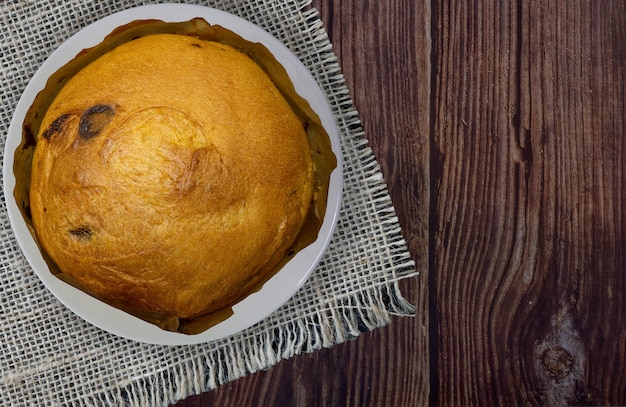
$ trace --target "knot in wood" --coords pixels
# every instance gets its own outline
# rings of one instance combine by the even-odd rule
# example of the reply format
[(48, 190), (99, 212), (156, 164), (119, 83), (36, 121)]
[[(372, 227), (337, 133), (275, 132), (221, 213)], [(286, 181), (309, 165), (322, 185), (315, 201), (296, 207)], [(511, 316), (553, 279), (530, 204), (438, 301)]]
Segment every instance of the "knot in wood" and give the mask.
[(555, 346), (547, 349), (542, 353), (541, 362), (544, 367), (550, 376), (557, 380), (561, 380), (567, 376), (573, 368), (574, 360), (570, 353), (560, 346)]

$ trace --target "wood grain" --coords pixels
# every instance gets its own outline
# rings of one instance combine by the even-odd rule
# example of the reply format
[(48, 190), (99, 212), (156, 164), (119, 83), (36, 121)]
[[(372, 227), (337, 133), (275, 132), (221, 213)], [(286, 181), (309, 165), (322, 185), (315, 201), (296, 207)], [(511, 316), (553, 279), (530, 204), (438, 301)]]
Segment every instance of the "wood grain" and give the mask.
[(624, 113), (624, 43), (625, 35), (624, 3), (544, 1), (494, 2), (480, 1), (469, 4), (451, 1), (437, 3), (436, 81), (434, 139), (437, 159), (436, 190), (435, 272), (438, 322), (438, 405), (518, 405), (620, 404), (626, 400), (626, 341), (624, 289), (626, 284), (624, 183), (626, 179)]

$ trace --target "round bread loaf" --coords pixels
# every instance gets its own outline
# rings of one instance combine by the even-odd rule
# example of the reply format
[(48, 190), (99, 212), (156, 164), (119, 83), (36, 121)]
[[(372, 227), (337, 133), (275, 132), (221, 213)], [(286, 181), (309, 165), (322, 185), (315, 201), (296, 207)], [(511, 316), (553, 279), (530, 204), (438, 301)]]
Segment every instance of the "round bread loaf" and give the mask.
[(191, 319), (231, 305), (265, 278), (285, 256), (299, 232), (314, 198), (314, 171), (310, 147), (304, 127), (268, 76), (245, 54), (227, 45), (174, 34), (159, 34), (142, 37), (123, 44), (87, 65), (66, 83), (47, 110), (41, 124), (33, 160), (30, 195), (32, 219), (39, 244), (62, 271), (100, 297), (130, 305), (139, 311)]

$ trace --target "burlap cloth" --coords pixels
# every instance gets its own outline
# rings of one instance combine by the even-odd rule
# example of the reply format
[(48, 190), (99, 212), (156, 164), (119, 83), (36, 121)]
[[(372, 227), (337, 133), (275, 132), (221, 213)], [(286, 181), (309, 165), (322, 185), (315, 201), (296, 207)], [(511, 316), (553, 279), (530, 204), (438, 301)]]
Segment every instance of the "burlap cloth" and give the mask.
[[(43, 286), (26, 261), (15, 239), (8, 219), (4, 196), (11, 196), (11, 191), (4, 191), (0, 208), (0, 405), (166, 405), (191, 395), (203, 392), (250, 373), (271, 367), (282, 359), (356, 338), (362, 332), (388, 324), (391, 315), (410, 315), (415, 311), (398, 290), (399, 280), (417, 275), (414, 264), (408, 253), (379, 167), (369, 147), (327, 36), (317, 13), (306, 0), (231, 0), (199, 2), (204, 5), (224, 10), (244, 18), (267, 30), (291, 49), (312, 73), (327, 96), (339, 127), (344, 157), (344, 199), (337, 229), (330, 246), (321, 263), (302, 289), (286, 304), (267, 319), (243, 332), (216, 342), (186, 346), (162, 346), (139, 343), (121, 338), (96, 328), (69, 311)], [(83, 27), (109, 14), (146, 3), (138, 1), (9, 1), (0, 1), (0, 130), (2, 154), (11, 117), (22, 92), (37, 69), (56, 47)]]

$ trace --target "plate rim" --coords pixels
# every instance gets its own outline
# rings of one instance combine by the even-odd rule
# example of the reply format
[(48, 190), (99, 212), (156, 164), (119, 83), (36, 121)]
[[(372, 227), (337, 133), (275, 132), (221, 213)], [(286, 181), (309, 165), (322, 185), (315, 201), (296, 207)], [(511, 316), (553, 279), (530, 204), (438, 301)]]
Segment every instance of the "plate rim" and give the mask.
[[(22, 93), (14, 111), (7, 134), (4, 152), (3, 173), (4, 196), (11, 227), (21, 250), (33, 271), (55, 298), (83, 320), (103, 330), (123, 338), (150, 344), (165, 345), (185, 345), (205, 343), (221, 339), (245, 330), (262, 321), (276, 311), (298, 292), (319, 264), (331, 241), (337, 225), (343, 197), (343, 161), (338, 126), (327, 98), (309, 70), (304, 65), (282, 42), (259, 26), (243, 18), (219, 9), (198, 5), (170, 3), (163, 3), (133, 7), (106, 16), (86, 26), (68, 38), (47, 57), (31, 78)], [(299, 252), (256, 292), (251, 294), (233, 306), (234, 316), (200, 333), (191, 335), (163, 330), (149, 323), (96, 299), (53, 276), (27, 227), (14, 198), (15, 178), (13, 171), (14, 154), (22, 139), (22, 125), (27, 111), (36, 96), (46, 84), (48, 77), (77, 55), (81, 50), (97, 45), (116, 28), (136, 20), (157, 19), (167, 22), (187, 21), (196, 17), (204, 18), (208, 22), (231, 30), (248, 40), (264, 44), (287, 71), (299, 95), (307, 100), (319, 117), (330, 138), (332, 150), (337, 158), (337, 166), (331, 174), (326, 212), (317, 240)], [(265, 308), (254, 307), (255, 302), (266, 300), (266, 296), (271, 300), (270, 305)]]

